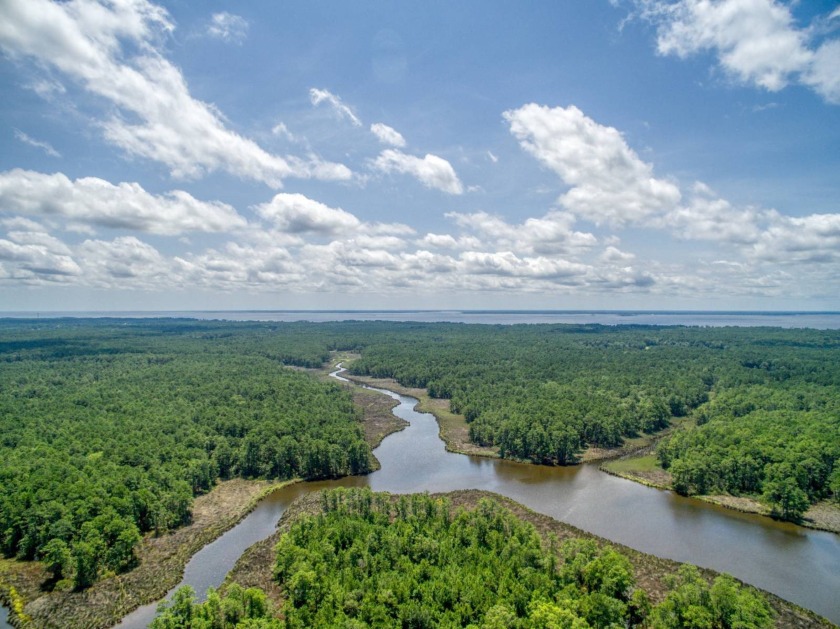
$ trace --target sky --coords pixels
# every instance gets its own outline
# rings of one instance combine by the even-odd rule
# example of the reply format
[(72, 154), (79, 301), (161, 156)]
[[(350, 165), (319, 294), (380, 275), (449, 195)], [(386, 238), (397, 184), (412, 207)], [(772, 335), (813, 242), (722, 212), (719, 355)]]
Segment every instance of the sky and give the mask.
[(840, 310), (840, 2), (816, 0), (616, 0), (499, 2), (494, 0), (244, 2), (117, 0), (0, 0), (0, 311), (274, 309), (552, 309)]

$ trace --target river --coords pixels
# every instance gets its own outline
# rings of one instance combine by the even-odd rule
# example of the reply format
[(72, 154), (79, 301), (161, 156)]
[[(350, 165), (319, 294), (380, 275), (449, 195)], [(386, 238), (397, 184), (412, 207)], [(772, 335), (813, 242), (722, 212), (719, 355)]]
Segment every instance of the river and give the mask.
[[(370, 475), (290, 485), (271, 493), (240, 523), (197, 553), (186, 566), (183, 584), (190, 584), (202, 597), (209, 586), (218, 587), (245, 549), (270, 535), (287, 506), (299, 496), (318, 489), (341, 486), (365, 486), (394, 493), (451, 491), (458, 489), (481, 489), (500, 493), (538, 511), (608, 539), (654, 555), (692, 563), (730, 574), (819, 613), (840, 625), (840, 535), (809, 530), (757, 516), (743, 514), (651, 488), (600, 472), (596, 463), (569, 467), (546, 467), (450, 453), (445, 450), (434, 416), (414, 411), (416, 399), (379, 389), (400, 402), (393, 413), (411, 423), (405, 430), (388, 436), (375, 451), (382, 468)], [(117, 627), (128, 629), (146, 627), (155, 616), (156, 603), (131, 612)], [(0, 627), (9, 627), (1, 610)]]
[[(379, 389), (400, 402), (393, 413), (411, 423), (405, 430), (387, 437), (375, 451), (382, 468), (366, 476), (291, 485), (271, 493), (244, 521), (195, 555), (186, 568), (184, 581), (203, 594), (209, 586), (218, 586), (245, 548), (270, 535), (286, 507), (296, 498), (308, 492), (328, 487), (367, 486), (379, 492), (444, 492), (459, 489), (483, 489), (503, 494), (533, 509), (606, 538), (654, 555), (689, 562), (729, 574), (813, 610), (840, 625), (840, 536), (812, 530), (728, 510), (605, 474), (594, 463), (570, 467), (547, 467), (448, 453), (438, 435), (438, 427), (434, 416), (413, 410), (417, 400)], [(145, 628), (154, 616), (156, 605), (148, 605), (127, 616), (118, 628)]]

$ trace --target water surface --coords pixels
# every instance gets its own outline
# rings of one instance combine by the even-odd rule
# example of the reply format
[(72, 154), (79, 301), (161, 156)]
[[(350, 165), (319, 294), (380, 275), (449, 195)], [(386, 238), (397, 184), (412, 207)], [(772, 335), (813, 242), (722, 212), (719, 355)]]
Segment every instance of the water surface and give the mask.
[(334, 322), (350, 320), (371, 321), (451, 322), (489, 324), (547, 323), (551, 324), (656, 325), (767, 327), (826, 329), (840, 329), (840, 312), (706, 311), (606, 310), (326, 310), (221, 310), (217, 311), (87, 311), (41, 312), (30, 311), (0, 312), (0, 316), (15, 318), (55, 318), (59, 317), (88, 318), (153, 318), (160, 317), (239, 321), (316, 322)]
[[(605, 474), (592, 464), (569, 467), (547, 467), (448, 453), (438, 435), (438, 426), (433, 415), (413, 411), (416, 399), (383, 391), (400, 402), (393, 412), (411, 423), (409, 427), (386, 438), (374, 452), (383, 467), (367, 476), (291, 485), (271, 493), (243, 522), (194, 556), (187, 567), (185, 581), (203, 595), (208, 586), (218, 586), (244, 549), (271, 534), (280, 515), (293, 500), (309, 491), (338, 486), (367, 486), (376, 491), (402, 492), (444, 492), (459, 489), (483, 489), (503, 494), (532, 509), (627, 546), (659, 556), (692, 563), (730, 574), (822, 614), (840, 624), (840, 537), (710, 505)], [(155, 605), (139, 609), (124, 620), (120, 627), (142, 628), (154, 617)]]

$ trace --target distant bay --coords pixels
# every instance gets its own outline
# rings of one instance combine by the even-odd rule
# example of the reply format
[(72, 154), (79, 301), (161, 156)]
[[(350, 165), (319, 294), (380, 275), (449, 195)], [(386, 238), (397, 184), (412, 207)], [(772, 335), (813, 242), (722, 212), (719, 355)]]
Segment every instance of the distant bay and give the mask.
[(291, 322), (295, 321), (332, 322), (349, 320), (370, 321), (378, 320), (392, 321), (473, 323), (495, 325), (528, 324), (672, 325), (721, 327), (725, 326), (827, 329), (840, 329), (840, 312), (748, 311), (566, 310), (194, 310), (177, 311), (57, 311), (53, 312), (21, 311), (0, 312), (0, 318), (188, 318), (208, 320)]

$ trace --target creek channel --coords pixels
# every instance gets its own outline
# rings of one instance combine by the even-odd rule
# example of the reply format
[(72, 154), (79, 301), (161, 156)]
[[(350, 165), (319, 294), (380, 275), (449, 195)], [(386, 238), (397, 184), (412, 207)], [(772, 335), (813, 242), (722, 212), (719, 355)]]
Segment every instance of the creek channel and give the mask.
[[(194, 555), (186, 567), (182, 584), (190, 584), (202, 599), (208, 587), (218, 587), (245, 549), (272, 534), (281, 515), (294, 499), (309, 492), (332, 487), (366, 487), (391, 493), (444, 492), (460, 489), (482, 489), (502, 494), (532, 509), (608, 539), (651, 554), (730, 573), (740, 579), (814, 611), (840, 625), (840, 535), (810, 530), (758, 516), (744, 514), (648, 487), (600, 472), (596, 463), (567, 467), (547, 467), (446, 452), (434, 416), (413, 410), (418, 400), (381, 389), (374, 389), (399, 401), (393, 412), (411, 424), (404, 430), (386, 437), (375, 451), (382, 468), (370, 475), (289, 485), (268, 495), (243, 521)], [(128, 615), (117, 627), (134, 629), (147, 626), (154, 617), (156, 604), (150, 604)], [(344, 369), (339, 366), (332, 376), (346, 382), (340, 375)]]

